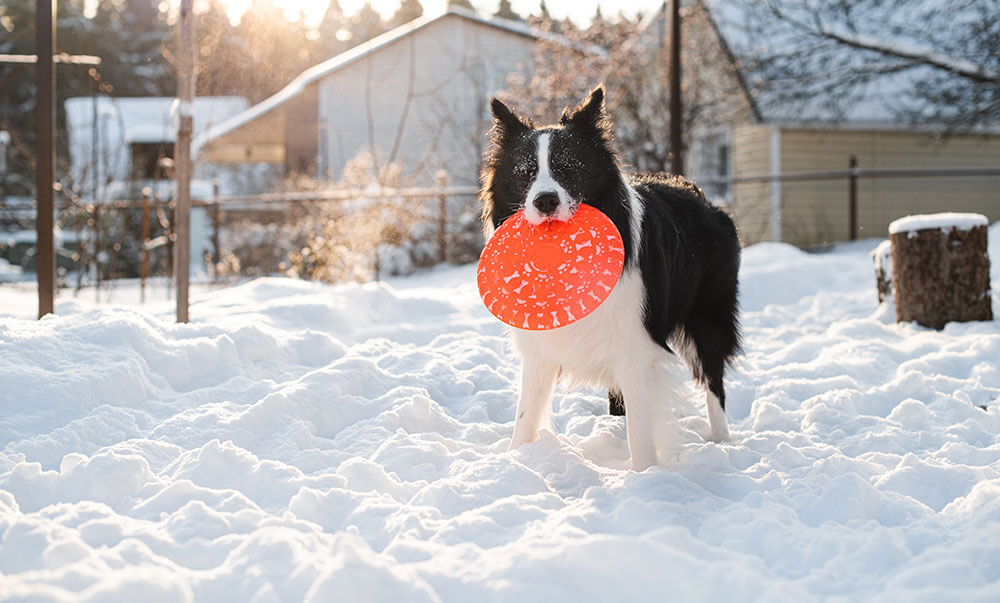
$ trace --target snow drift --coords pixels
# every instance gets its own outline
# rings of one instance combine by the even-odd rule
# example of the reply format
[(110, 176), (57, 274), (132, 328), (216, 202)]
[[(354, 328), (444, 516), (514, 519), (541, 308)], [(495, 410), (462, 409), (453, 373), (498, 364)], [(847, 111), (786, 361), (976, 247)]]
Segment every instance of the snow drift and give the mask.
[[(506, 451), (513, 424), (518, 369), (500, 324), (480, 305), (472, 266), (449, 268), (385, 284), (330, 287), (288, 279), (264, 279), (194, 297), (192, 325), (173, 324), (170, 305), (95, 307), (64, 297), (51, 318), (0, 317), (0, 600), (181, 601), (404, 600), (408, 601), (753, 600), (996, 600), (1000, 592), (1000, 330), (996, 322), (952, 324), (940, 332), (892, 322), (877, 304), (868, 241), (814, 256), (777, 243), (746, 249), (741, 277), (745, 350), (727, 378), (733, 441), (722, 445), (706, 442), (701, 396), (693, 389), (681, 447), (671, 468), (630, 473), (622, 418), (607, 416), (604, 391), (560, 392), (555, 399), (556, 432), (514, 452)], [(1000, 259), (1000, 229), (992, 228), (992, 256)]]

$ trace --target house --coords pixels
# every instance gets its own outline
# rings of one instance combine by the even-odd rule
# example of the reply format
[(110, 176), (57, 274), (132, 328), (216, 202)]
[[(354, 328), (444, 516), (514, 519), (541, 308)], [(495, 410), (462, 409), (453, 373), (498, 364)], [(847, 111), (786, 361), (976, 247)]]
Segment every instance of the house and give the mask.
[[(177, 129), (172, 113), (173, 97), (128, 97), (116, 98), (99, 95), (68, 98), (65, 103), (69, 149), (69, 179), (83, 199), (106, 202), (120, 198), (137, 198), (141, 189), (147, 186), (162, 186), (166, 195), (172, 175), (169, 170), (173, 156)], [(225, 96), (221, 97), (199, 97), (194, 100), (194, 134), (201, 133), (245, 110), (249, 103), (242, 97)], [(206, 195), (211, 186), (207, 179), (193, 181), (192, 187)]]
[[(1000, 164), (1000, 124), (965, 133), (955, 133), (938, 124), (915, 125), (898, 120), (888, 105), (901, 100), (891, 94), (902, 87), (891, 72), (870, 84), (870, 95), (841, 102), (837, 116), (828, 107), (842, 100), (816, 97), (793, 105), (753, 91), (754, 78), (760, 77), (738, 58), (755, 52), (746, 41), (747, 14), (738, 11), (740, 4), (720, 0), (700, 0), (687, 7), (687, 19), (694, 23), (702, 17), (718, 38), (719, 50), (714, 65), (684, 63), (686, 71), (713, 69), (744, 94), (746, 111), (735, 110), (695, 129), (690, 140), (688, 172), (697, 181), (704, 181), (707, 194), (730, 205), (746, 245), (765, 240), (783, 241), (804, 247), (818, 247), (850, 238), (848, 182), (846, 178), (733, 182), (727, 180), (779, 174), (846, 171), (853, 156), (861, 170), (973, 168), (997, 168)], [(890, 221), (908, 214), (953, 211), (984, 213), (991, 221), (1000, 220), (1000, 175), (911, 178), (899, 177), (859, 178), (857, 188), (857, 237), (885, 237)], [(779, 31), (768, 42), (781, 44)]]
[[(149, 188), (161, 199), (173, 198), (174, 185), (172, 169), (177, 128), (173, 114), (176, 99), (168, 97), (127, 97), (89, 96), (69, 98), (65, 101), (70, 163), (68, 175), (71, 187), (84, 202), (101, 204), (123, 200), (134, 201), (140, 199), (143, 189)], [(220, 97), (196, 97), (193, 102), (193, 132), (197, 135), (245, 110), (249, 104), (243, 97), (224, 96)], [(203, 199), (211, 197), (215, 186), (231, 191), (253, 170), (252, 166), (228, 166), (226, 170), (216, 170), (212, 175), (214, 182), (197, 171), (191, 183), (191, 197)], [(190, 229), (192, 273), (204, 272), (203, 252), (211, 248), (211, 219), (204, 207), (196, 207), (191, 210)], [(64, 242), (76, 241), (81, 233), (65, 232)]]
[(530, 68), (533, 44), (538, 34), (523, 22), (481, 16), (456, 6), (443, 14), (423, 16), (306, 70), (273, 96), (194, 138), (192, 151), (202, 165), (252, 164), (269, 165), (284, 174), (305, 174), (329, 181), (341, 180), (349, 163), (358, 158), (371, 172), (370, 180), (390, 184), (434, 184), (439, 170), (445, 170), (452, 185), (477, 185), (484, 134), (491, 124), (488, 96), (503, 87), (509, 73)]

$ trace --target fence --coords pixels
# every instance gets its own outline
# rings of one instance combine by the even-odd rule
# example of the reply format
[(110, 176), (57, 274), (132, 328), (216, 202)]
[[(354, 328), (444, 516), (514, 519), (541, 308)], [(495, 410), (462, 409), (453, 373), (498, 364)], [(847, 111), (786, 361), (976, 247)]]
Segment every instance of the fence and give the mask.
[[(896, 199), (891, 207), (880, 208), (883, 215), (898, 217), (910, 213), (919, 213), (927, 210), (911, 199), (922, 191), (918, 183), (926, 179), (953, 178), (969, 179), (1000, 176), (1000, 167), (906, 168), (876, 169), (859, 167), (855, 156), (850, 156), (847, 169), (771, 174), (762, 174), (728, 177), (699, 178), (698, 185), (715, 184), (730, 185), (733, 202), (731, 209), (750, 243), (765, 239), (780, 240), (787, 239), (800, 244), (809, 240), (809, 235), (794, 229), (812, 233), (822, 230), (830, 237), (830, 241), (816, 241), (813, 245), (845, 240), (855, 240), (859, 235), (859, 209), (866, 209), (860, 205), (859, 184), (862, 180), (878, 181), (907, 181), (892, 192)], [(788, 191), (781, 192), (780, 183), (806, 183), (823, 181), (844, 181), (842, 207), (823, 215), (844, 216), (844, 223), (824, 225), (822, 229), (813, 224), (801, 224), (804, 218), (800, 215), (796, 224), (782, 216), (790, 206)], [(756, 199), (753, 192), (737, 191), (735, 187), (753, 184), (772, 185), (769, 191), (761, 189)], [(994, 220), (1000, 208), (995, 193), (987, 204), (993, 208)], [(910, 194), (901, 188), (912, 181)], [(889, 197), (889, 192), (878, 191), (882, 197)], [(818, 214), (811, 217), (817, 220), (823, 219)], [(770, 230), (771, 237), (763, 236)], [(892, 218), (885, 218), (886, 225)]]
[[(213, 279), (217, 278), (227, 255), (225, 230), (241, 217), (272, 219), (277, 215), (286, 221), (313, 216), (317, 225), (329, 212), (324, 209), (337, 206), (342, 216), (372, 208), (396, 207), (423, 222), (420, 234), (424, 239), (422, 248), (427, 262), (469, 261), (469, 248), (481, 245), (478, 222), (478, 188), (470, 186), (448, 186), (444, 177), (434, 187), (372, 187), (364, 189), (338, 188), (224, 197), (217, 194), (208, 199), (194, 199), (193, 206), (207, 212), (210, 242), (206, 264)], [(155, 198), (148, 188), (139, 199), (123, 199), (102, 203), (85, 203), (73, 196), (64, 196), (58, 205), (65, 229), (76, 235), (76, 248), (71, 261), (65, 257), (60, 272), (64, 287), (66, 274), (76, 273), (78, 291), (86, 275), (92, 272), (99, 299), (102, 282), (118, 276), (138, 276), (140, 280), (140, 299), (145, 302), (147, 278), (156, 274), (172, 275), (175, 252), (174, 199)], [(34, 215), (34, 203), (8, 204), (0, 202), (0, 214), (21, 219)], [(375, 279), (383, 273), (377, 255), (373, 258)]]

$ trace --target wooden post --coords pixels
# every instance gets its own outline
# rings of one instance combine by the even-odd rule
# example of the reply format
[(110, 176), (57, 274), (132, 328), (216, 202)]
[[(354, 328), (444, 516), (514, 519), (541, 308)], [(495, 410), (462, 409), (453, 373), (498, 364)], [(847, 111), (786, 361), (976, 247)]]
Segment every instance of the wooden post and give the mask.
[(447, 261), (447, 195), (445, 191), (448, 181), (447, 171), (441, 170), (437, 174), (437, 184), (440, 190), (439, 199), (438, 233), (439, 251), (439, 260), (442, 264)]
[(850, 155), (849, 161), (849, 240), (854, 241), (857, 237), (857, 217), (858, 206), (857, 191), (858, 175), (857, 160), (856, 156)]
[(220, 204), (218, 200), (219, 194), (219, 183), (217, 178), (213, 182), (213, 199), (211, 219), (212, 221), (212, 240), (213, 250), (211, 255), (212, 269), (213, 276), (218, 280), (218, 268), (221, 262), (220, 240), (221, 220), (221, 213)]
[(987, 217), (977, 214), (958, 214), (950, 213), (907, 217), (891, 222), (889, 229), (892, 248), (893, 280), (896, 304), (896, 317), (898, 322), (914, 321), (926, 327), (941, 329), (949, 322), (980, 321), (992, 320), (988, 248), (987, 243)]
[(177, 191), (176, 207), (174, 220), (177, 238), (175, 253), (174, 270), (177, 284), (176, 315), (178, 322), (186, 323), (189, 319), (190, 225), (191, 200), (190, 195), (190, 184), (192, 169), (190, 153), (193, 124), (193, 110), (195, 46), (193, 0), (182, 0), (179, 21), (179, 38), (177, 62), (178, 80), (178, 93), (176, 110), (179, 120), (175, 151)]
[(36, 64), (36, 200), (36, 271), (38, 283), (38, 318), (54, 312), (55, 278), (54, 220), (55, 144), (55, 76), (53, 59), (56, 35), (56, 0), (36, 0), (36, 53), (38, 58)]
[(680, 0), (669, 0), (670, 22), (670, 112), (671, 126), (670, 130), (671, 160), (671, 172), (679, 175), (683, 174), (682, 108), (681, 89), (681, 35), (680, 12)]
[(143, 203), (142, 212), (142, 245), (140, 275), (140, 303), (145, 303), (146, 299), (146, 283), (149, 273), (150, 217), (150, 204), (151, 190), (148, 186), (142, 189), (142, 199)]

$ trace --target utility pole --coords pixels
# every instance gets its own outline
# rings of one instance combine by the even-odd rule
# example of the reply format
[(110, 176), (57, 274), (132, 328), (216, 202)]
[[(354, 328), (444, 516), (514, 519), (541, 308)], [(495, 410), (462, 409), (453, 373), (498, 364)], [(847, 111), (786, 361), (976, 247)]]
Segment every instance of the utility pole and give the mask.
[(182, 0), (180, 9), (178, 54), (177, 58), (178, 92), (176, 109), (179, 120), (175, 151), (177, 190), (175, 217), (175, 230), (176, 236), (174, 269), (177, 286), (176, 310), (177, 322), (185, 323), (189, 321), (190, 224), (191, 199), (190, 188), (192, 165), (190, 153), (193, 127), (193, 105), (195, 74), (195, 57), (193, 0)]
[(670, 80), (669, 84), (670, 92), (670, 121), (671, 173), (682, 175), (684, 170), (683, 155), (682, 122), (681, 77), (681, 38), (680, 15), (680, 0), (669, 0), (670, 26)]
[(53, 192), (55, 157), (55, 73), (53, 61), (56, 32), (56, 0), (36, 0), (36, 135), (36, 270), (38, 281), (38, 318), (54, 312), (55, 271), (54, 228), (54, 196)]

